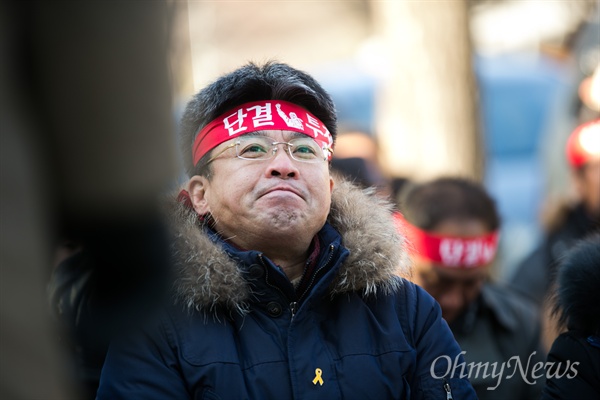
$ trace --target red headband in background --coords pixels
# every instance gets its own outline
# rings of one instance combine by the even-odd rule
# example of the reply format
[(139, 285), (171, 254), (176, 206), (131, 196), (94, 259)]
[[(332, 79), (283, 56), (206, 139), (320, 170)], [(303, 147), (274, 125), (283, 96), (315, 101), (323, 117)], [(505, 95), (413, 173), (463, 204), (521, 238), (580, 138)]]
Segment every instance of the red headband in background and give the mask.
[(576, 168), (580, 167), (593, 159), (600, 159), (600, 118), (580, 125), (571, 133), (568, 139), (566, 147), (566, 153), (567, 159), (570, 165)]
[(333, 140), (332, 136), (324, 124), (312, 114), (300, 106), (285, 101), (275, 100), (264, 100), (243, 104), (223, 114), (205, 126), (198, 134), (195, 139), (192, 151), (194, 165), (196, 165), (203, 156), (221, 143), (244, 134), (264, 130), (286, 130), (302, 133), (313, 138), (328, 155), (328, 159), (331, 160)]
[(394, 215), (394, 219), (399, 230), (407, 237), (408, 243), (408, 250), (411, 255), (417, 255), (448, 268), (455, 268), (470, 269), (484, 266), (493, 260), (497, 250), (498, 238), (498, 232), (495, 231), (487, 235), (476, 237), (451, 237), (435, 235), (421, 229), (411, 224), (397, 211)]

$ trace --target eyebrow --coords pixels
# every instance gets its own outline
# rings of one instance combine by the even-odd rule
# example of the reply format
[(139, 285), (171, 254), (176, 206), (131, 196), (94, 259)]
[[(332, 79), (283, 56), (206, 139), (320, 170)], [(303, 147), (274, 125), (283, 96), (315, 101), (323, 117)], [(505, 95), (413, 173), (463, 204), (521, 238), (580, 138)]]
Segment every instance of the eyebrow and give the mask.
[[(294, 131), (290, 131), (283, 133), (284, 139), (285, 140), (289, 141), (290, 139), (306, 137), (312, 138), (312, 136), (306, 135), (306, 134)], [(270, 137), (266, 134), (266, 130), (262, 130), (260, 131), (255, 131), (242, 135), (245, 136), (260, 136), (267, 137), (275, 141), (275, 139)]]
[(241, 135), (242, 136), (266, 136), (265, 131), (255, 131)]
[(283, 134), (284, 138), (288, 141), (292, 139), (306, 137), (312, 137), (302, 133), (294, 131), (290, 131), (292, 132), (287, 132)]

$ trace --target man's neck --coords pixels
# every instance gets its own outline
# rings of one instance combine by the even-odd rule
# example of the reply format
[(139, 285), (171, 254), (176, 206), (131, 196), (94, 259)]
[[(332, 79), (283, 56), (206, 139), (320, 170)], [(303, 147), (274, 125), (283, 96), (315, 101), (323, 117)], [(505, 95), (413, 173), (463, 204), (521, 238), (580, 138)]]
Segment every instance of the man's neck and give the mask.
[(308, 241), (297, 241), (286, 243), (279, 242), (275, 246), (272, 241), (261, 241), (258, 245), (253, 247), (256, 250), (260, 251), (274, 263), (282, 269), (290, 281), (302, 275), (308, 258), (309, 257), (312, 240)]
[(293, 281), (298, 278), (302, 276), (306, 263), (307, 253), (301, 257), (296, 260), (284, 259), (280, 259), (272, 257), (265, 253), (266, 256), (277, 265), (282, 268), (282, 269), (290, 281)]
[(272, 239), (264, 239), (258, 240), (253, 243), (249, 242), (242, 242), (236, 238), (231, 238), (228, 241), (240, 249), (260, 251), (276, 265), (283, 270), (290, 281), (294, 280), (302, 275), (308, 258), (310, 254), (312, 240), (294, 240), (287, 243), (279, 242), (275, 244)]

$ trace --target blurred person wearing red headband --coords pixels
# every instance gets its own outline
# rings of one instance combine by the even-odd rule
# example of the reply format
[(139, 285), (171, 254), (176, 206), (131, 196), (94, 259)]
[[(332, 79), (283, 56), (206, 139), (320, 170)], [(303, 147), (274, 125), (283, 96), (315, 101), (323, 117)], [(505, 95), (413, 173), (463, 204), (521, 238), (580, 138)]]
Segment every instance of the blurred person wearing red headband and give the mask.
[[(400, 213), (396, 214), (397, 225), (406, 235), (409, 242), (408, 248), (414, 265), (413, 281), (430, 293), (440, 304), (442, 313), (463, 351), (467, 366), (460, 372), (468, 375), (480, 399), (531, 399), (539, 396), (544, 381), (537, 382), (531, 370), (525, 370), (525, 376), (517, 374), (510, 379), (503, 379), (513, 373), (517, 359), (524, 367), (543, 360), (544, 355), (539, 353), (539, 327), (534, 306), (509, 288), (490, 280), (490, 271), (497, 249), (500, 221), (494, 201), (480, 185), (465, 179), (447, 177), (421, 183), (410, 183), (401, 191), (398, 201)], [(507, 368), (504, 375), (489, 373), (494, 365), (499, 369), (502, 364)]]
[[(543, 312), (547, 311), (546, 302), (556, 273), (556, 269), (562, 258), (576, 241), (592, 233), (600, 230), (600, 118), (579, 125), (570, 135), (565, 146), (565, 154), (570, 170), (571, 181), (574, 191), (573, 196), (566, 197), (548, 212), (545, 223), (545, 235), (536, 249), (520, 263), (511, 279), (512, 286), (534, 300)], [(545, 329), (545, 344), (547, 348), (558, 333), (553, 328)], [(545, 317), (542, 322), (551, 325)]]
[(174, 305), (166, 307), (164, 315), (138, 335), (113, 341), (102, 372), (98, 399), (375, 399), (476, 398), (472, 387), (466, 378), (446, 376), (452, 360), (463, 358), (434, 298), (397, 274), (398, 263), (407, 265), (402, 239), (391, 218), (391, 205), (376, 195), (370, 195), (347, 182), (331, 179), (330, 164), (336, 133), (336, 111), (330, 96), (310, 75), (282, 63), (270, 62), (262, 65), (250, 63), (213, 81), (189, 102), (182, 119), (182, 150), (189, 180), (184, 189), (167, 199), (171, 214), (175, 266)]

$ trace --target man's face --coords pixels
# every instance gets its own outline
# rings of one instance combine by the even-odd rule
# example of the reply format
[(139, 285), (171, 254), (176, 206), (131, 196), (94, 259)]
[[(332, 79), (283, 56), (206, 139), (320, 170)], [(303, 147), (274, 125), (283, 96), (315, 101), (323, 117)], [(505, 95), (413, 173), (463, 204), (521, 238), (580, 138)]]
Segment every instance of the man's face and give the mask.
[[(437, 300), (442, 309), (442, 315), (449, 323), (456, 319), (465, 309), (468, 305), (477, 298), (486, 279), (488, 272), (488, 267), (484, 266), (472, 268), (454, 268), (445, 266), (420, 258), (415, 258), (414, 263), (415, 267), (414, 282), (422, 287)], [(441, 223), (431, 232), (437, 235), (452, 236), (480, 236), (489, 233), (484, 224), (478, 220), (464, 221), (447, 220)]]
[[(274, 157), (267, 160), (244, 160), (235, 157), (235, 148), (230, 148), (212, 162), (213, 174), (210, 181), (203, 177), (197, 176), (192, 177), (189, 188), (196, 211), (200, 214), (210, 212), (215, 222), (215, 229), (223, 236), (242, 248), (256, 248), (256, 244), (265, 241), (284, 244), (292, 240), (310, 240), (323, 226), (329, 213), (333, 181), (330, 177), (327, 162), (310, 163), (293, 160), (288, 153), (285, 145), (279, 145)], [(261, 134), (267, 136), (278, 142), (286, 142), (301, 134), (288, 131), (266, 131)], [(218, 146), (211, 153), (216, 154), (236, 140), (232, 139)]]

